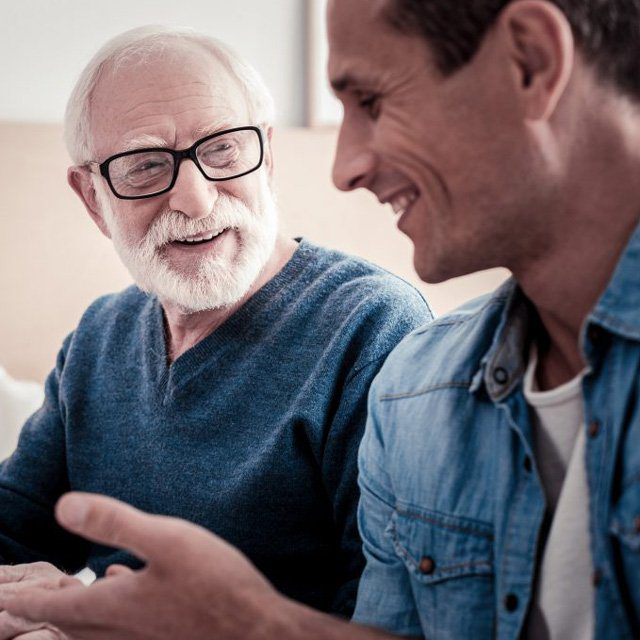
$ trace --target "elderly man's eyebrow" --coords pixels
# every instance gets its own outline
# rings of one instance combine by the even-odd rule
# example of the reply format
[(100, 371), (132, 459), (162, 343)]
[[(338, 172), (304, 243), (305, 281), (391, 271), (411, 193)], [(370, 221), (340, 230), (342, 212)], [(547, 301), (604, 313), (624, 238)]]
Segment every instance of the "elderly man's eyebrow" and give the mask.
[[(147, 134), (143, 134), (131, 138), (125, 141), (121, 148), (122, 153), (139, 149), (159, 147), (162, 148), (168, 148), (172, 146), (166, 139), (157, 135)], [(193, 134), (194, 140), (237, 126), (230, 123), (230, 121), (225, 120), (203, 125), (194, 130)]]
[(223, 131), (227, 129), (234, 128), (234, 126), (240, 126), (238, 125), (233, 125), (230, 121), (226, 120), (207, 124), (199, 127), (193, 131), (193, 137), (197, 139)]
[(154, 147), (167, 147), (168, 143), (163, 137), (149, 134), (144, 134), (132, 138), (128, 140), (123, 144), (122, 149), (124, 152), (138, 149)]

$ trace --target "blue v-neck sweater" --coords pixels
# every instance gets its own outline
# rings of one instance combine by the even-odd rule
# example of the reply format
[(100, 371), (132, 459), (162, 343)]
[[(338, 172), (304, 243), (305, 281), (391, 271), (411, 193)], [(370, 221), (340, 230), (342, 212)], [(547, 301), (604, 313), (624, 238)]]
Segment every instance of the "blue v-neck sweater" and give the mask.
[(46, 560), (71, 572), (88, 565), (100, 576), (113, 561), (138, 566), (135, 559), (123, 553), (86, 543), (59, 529), (53, 518), (53, 506), (61, 494), (74, 489), (110, 495), (150, 512), (176, 516), (199, 523), (239, 547), (282, 593), (318, 608), (350, 615), (363, 562), (355, 517), (358, 496), (356, 454), (365, 421), (367, 388), (389, 352), (407, 332), (431, 318), (427, 305), (417, 291), (399, 279), (363, 261), (302, 241), (288, 264), (225, 323), (168, 366), (162, 309), (156, 298), (133, 288), (99, 299), (86, 312), (75, 332), (66, 339), (46, 384), (45, 404), (25, 425), (15, 454), (0, 466), (0, 559), (9, 564)]

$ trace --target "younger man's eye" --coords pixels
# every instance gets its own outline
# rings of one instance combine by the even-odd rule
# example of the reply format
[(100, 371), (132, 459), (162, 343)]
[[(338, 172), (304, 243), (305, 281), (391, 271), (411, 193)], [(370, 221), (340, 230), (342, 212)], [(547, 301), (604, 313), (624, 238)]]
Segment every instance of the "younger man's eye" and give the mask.
[(368, 94), (359, 98), (358, 104), (362, 109), (366, 111), (369, 116), (374, 119), (378, 117), (380, 113), (380, 96), (373, 94)]

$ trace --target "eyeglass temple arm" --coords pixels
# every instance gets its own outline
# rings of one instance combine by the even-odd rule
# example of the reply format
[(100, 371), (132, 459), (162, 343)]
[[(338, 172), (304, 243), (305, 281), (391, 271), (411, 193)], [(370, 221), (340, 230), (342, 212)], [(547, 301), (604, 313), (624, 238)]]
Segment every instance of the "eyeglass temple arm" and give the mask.
[(97, 162), (93, 161), (89, 161), (79, 166), (87, 169), (92, 173), (96, 174), (97, 175), (101, 175), (100, 166), (101, 165)]

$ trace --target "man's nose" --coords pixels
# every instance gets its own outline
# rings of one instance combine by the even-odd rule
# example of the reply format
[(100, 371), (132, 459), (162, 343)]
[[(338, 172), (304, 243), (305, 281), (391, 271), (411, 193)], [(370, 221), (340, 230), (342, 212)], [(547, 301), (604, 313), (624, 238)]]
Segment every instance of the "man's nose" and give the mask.
[(347, 126), (343, 122), (338, 138), (332, 173), (333, 182), (338, 189), (348, 191), (363, 187), (367, 188), (373, 179), (376, 163), (375, 153), (371, 150), (361, 134), (356, 130)]
[(211, 214), (218, 195), (218, 190), (215, 182), (207, 180), (192, 160), (186, 159), (181, 162), (175, 184), (169, 194), (169, 205), (172, 210), (179, 211), (191, 218), (196, 219), (205, 218)]

